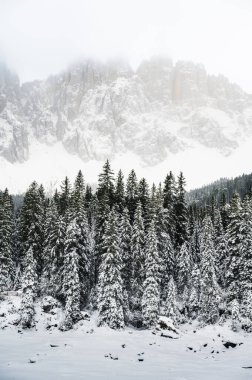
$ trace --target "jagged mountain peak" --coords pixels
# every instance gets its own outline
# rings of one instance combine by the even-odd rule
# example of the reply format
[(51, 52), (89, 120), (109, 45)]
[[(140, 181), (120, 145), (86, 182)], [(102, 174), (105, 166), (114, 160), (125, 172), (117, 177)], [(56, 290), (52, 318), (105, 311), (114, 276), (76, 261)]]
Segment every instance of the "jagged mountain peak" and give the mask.
[(163, 57), (154, 57), (142, 62), (135, 71), (124, 59), (105, 62), (93, 60), (79, 61), (57, 75), (53, 75), (45, 80), (35, 81), (20, 85), (17, 76), (13, 75), (5, 67), (0, 67), (0, 157), (14, 164), (29, 160), (31, 147), (38, 142), (52, 147), (56, 144), (61, 143), (67, 154), (74, 154), (86, 162), (93, 160), (115, 159), (118, 155), (131, 154), (138, 158), (143, 165), (152, 166), (162, 162), (172, 155), (196, 147), (206, 147), (217, 151), (224, 155), (230, 155), (244, 139), (252, 134), (252, 99), (238, 86), (229, 82), (224, 76), (208, 75), (203, 65), (185, 61), (173, 63), (171, 59)]

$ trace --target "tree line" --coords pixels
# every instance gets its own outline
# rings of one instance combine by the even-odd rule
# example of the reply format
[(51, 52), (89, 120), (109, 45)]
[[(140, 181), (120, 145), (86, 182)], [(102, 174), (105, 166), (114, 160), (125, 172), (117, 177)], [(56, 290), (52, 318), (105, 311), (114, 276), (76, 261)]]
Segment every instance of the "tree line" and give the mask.
[(25, 194), (22, 207), (16, 210), (7, 189), (0, 194), (0, 292), (21, 288), (20, 326), (33, 327), (35, 318), (34, 301), (49, 294), (60, 302), (65, 311), (65, 317), (60, 329), (70, 329), (80, 318), (83, 308), (98, 311), (98, 325), (105, 324), (115, 329), (127, 325), (151, 327), (155, 325), (160, 314), (172, 319), (175, 325), (197, 319), (204, 324), (221, 323), (230, 318), (233, 330), (243, 327), (248, 331), (252, 330), (252, 203), (250, 191), (242, 200), (236, 192), (229, 203), (219, 203), (213, 199), (209, 207), (188, 206), (186, 202), (185, 180), (181, 172), (177, 179), (170, 171), (162, 184), (150, 186), (144, 178), (138, 180), (133, 169), (126, 180), (120, 170), (116, 177), (107, 160), (98, 179), (97, 189), (93, 191), (85, 182), (81, 170), (72, 185), (67, 176), (52, 198), (46, 197), (43, 187), (33, 182)]

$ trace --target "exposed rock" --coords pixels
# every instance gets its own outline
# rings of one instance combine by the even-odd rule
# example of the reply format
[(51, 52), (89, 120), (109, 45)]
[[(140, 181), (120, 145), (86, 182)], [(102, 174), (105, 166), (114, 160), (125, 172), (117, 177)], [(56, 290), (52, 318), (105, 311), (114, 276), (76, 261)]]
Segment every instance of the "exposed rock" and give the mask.
[(232, 347), (230, 348), (235, 348), (237, 345), (237, 343), (233, 343), (233, 342), (228, 341), (222, 344), (227, 348)]
[(143, 62), (135, 73), (125, 62), (110, 62), (106, 64), (92, 61), (86, 61), (72, 66), (64, 72), (42, 81), (36, 81), (20, 85), (18, 77), (1, 64), (0, 69), (0, 155), (10, 162), (22, 162), (28, 159), (31, 146), (37, 142), (53, 145), (60, 140), (67, 151), (78, 155), (85, 161), (115, 157), (118, 153), (129, 152), (139, 156), (142, 162), (152, 165), (162, 161), (171, 153), (176, 153), (196, 143), (218, 150), (224, 155), (228, 155), (236, 148), (243, 137), (252, 135), (252, 102), (250, 97), (240, 88), (222, 76), (208, 76), (203, 66), (189, 62), (178, 62), (174, 65), (170, 60), (159, 57)]

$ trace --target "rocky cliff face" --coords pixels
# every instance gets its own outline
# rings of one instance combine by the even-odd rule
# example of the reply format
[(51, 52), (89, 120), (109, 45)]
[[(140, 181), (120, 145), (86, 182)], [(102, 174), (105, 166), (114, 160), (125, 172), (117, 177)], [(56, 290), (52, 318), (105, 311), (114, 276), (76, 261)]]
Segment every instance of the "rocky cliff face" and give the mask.
[(178, 152), (198, 144), (219, 150), (224, 155), (230, 154), (239, 144), (244, 139), (252, 134), (252, 99), (235, 84), (231, 84), (224, 76), (209, 76), (202, 65), (197, 65), (190, 62), (179, 62), (174, 65), (169, 59), (154, 58), (142, 63), (135, 73), (125, 62), (110, 62), (106, 64), (88, 61), (71, 66), (67, 71), (43, 81), (36, 81), (20, 85), (17, 76), (13, 74), (4, 66), (0, 65), (0, 155), (10, 162), (22, 162), (29, 159), (29, 149), (36, 140), (51, 146), (60, 140), (68, 152), (79, 155), (83, 160), (114, 158), (118, 153), (130, 152), (139, 156), (144, 163), (153, 165), (165, 159), (169, 154)]

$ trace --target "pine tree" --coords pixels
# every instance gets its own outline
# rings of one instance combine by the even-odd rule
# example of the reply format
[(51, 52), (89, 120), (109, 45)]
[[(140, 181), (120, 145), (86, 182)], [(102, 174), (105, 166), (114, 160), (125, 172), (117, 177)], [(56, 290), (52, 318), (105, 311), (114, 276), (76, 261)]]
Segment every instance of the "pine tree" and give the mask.
[(200, 235), (201, 227), (199, 222), (198, 220), (194, 222), (193, 232), (190, 238), (190, 242), (191, 256), (193, 263), (199, 263), (201, 258), (200, 255)]
[(32, 245), (31, 245), (26, 253), (25, 258), (25, 262), (24, 275), (22, 281), (22, 291), (21, 308), (20, 323), (23, 328), (29, 328), (34, 326), (34, 314), (35, 316), (34, 302), (36, 294), (37, 277), (36, 270), (36, 262), (34, 256)]
[(252, 203), (250, 198), (245, 196), (242, 206), (241, 214), (240, 235), (240, 245), (239, 249), (240, 255), (240, 265), (238, 275), (238, 279), (239, 285), (238, 283), (239, 294), (240, 298), (247, 298), (248, 294), (252, 293), (252, 284), (251, 280), (252, 276)]
[(129, 214), (127, 208), (125, 208), (122, 214), (120, 219), (119, 232), (119, 238), (120, 252), (122, 260), (122, 276), (124, 287), (128, 293), (129, 291), (130, 293), (130, 288), (131, 282), (130, 284), (132, 273), (132, 264), (131, 243), (132, 227), (130, 223)]
[(214, 237), (213, 235), (216, 254), (215, 261), (216, 273), (217, 279), (219, 284), (224, 287), (225, 285), (225, 275), (226, 271), (227, 255), (227, 243), (226, 234), (223, 227), (221, 215), (219, 210), (215, 210), (214, 217), (214, 225), (213, 223), (214, 231)]
[(148, 184), (145, 178), (143, 178), (139, 181), (138, 190), (138, 194), (139, 200), (141, 203), (142, 209), (142, 213), (144, 221), (145, 226), (146, 226), (148, 213), (149, 203), (150, 201), (149, 188)]
[(71, 185), (69, 180), (68, 177), (65, 177), (65, 179), (62, 184), (61, 187), (61, 191), (59, 197), (59, 206), (60, 214), (64, 216), (68, 211), (70, 207), (71, 203)]
[(214, 258), (216, 255), (214, 246), (213, 235), (213, 228), (210, 217), (206, 217), (203, 223), (203, 227), (200, 242), (200, 246), (201, 254), (202, 258), (200, 266), (201, 272), (201, 278), (200, 282), (201, 290), (200, 299), (202, 318), (205, 322), (210, 323), (215, 323), (219, 316), (219, 312), (218, 308), (220, 301), (220, 294), (219, 287), (217, 283), (216, 274), (215, 262)]
[(156, 222), (156, 229), (158, 245), (158, 249), (160, 260), (160, 266), (159, 270), (160, 276), (160, 285), (161, 299), (165, 300), (167, 290), (167, 286), (170, 278), (175, 272), (175, 261), (174, 248), (173, 248), (169, 233), (169, 223), (168, 210), (163, 207), (162, 202), (158, 207), (157, 211)]
[(125, 206), (125, 194), (124, 183), (124, 179), (123, 174), (121, 170), (119, 170), (116, 183), (115, 194), (115, 202), (117, 211), (118, 211), (121, 215), (123, 211)]
[(237, 299), (233, 299), (230, 304), (231, 314), (231, 329), (236, 332), (239, 330), (241, 320), (240, 313), (240, 307), (239, 303)]
[(132, 170), (129, 175), (127, 180), (126, 187), (126, 205), (129, 211), (130, 218), (131, 222), (132, 223), (139, 198), (138, 189), (138, 184), (136, 174), (134, 170)]
[(170, 170), (170, 172), (166, 177), (164, 184), (163, 195), (163, 206), (168, 210), (169, 222), (168, 221), (169, 229), (169, 234), (173, 244), (174, 243), (175, 225), (175, 210), (176, 190), (176, 186), (175, 179), (172, 172)]
[(132, 265), (132, 273), (131, 296), (131, 310), (133, 311), (141, 309), (141, 301), (143, 289), (143, 283), (145, 272), (144, 266), (145, 260), (144, 248), (145, 242), (145, 234), (143, 221), (142, 214), (142, 208), (140, 202), (139, 202), (136, 209), (132, 231), (131, 243)]
[(109, 206), (112, 207), (114, 203), (115, 192), (114, 177), (114, 173), (111, 168), (108, 160), (104, 164), (102, 173), (99, 175), (98, 182), (97, 196), (99, 201), (104, 202), (104, 200), (108, 201)]
[(149, 205), (146, 220), (146, 229), (147, 231), (150, 226), (152, 221), (156, 222), (157, 211), (159, 206), (157, 194), (157, 190), (155, 184), (153, 183), (151, 190), (151, 196), (150, 194)]
[(110, 167), (108, 159), (103, 167), (103, 172), (99, 175), (98, 182), (97, 197), (98, 201), (95, 221), (96, 225), (95, 246), (95, 251), (94, 280), (96, 284), (98, 280), (99, 269), (101, 262), (101, 258), (104, 252), (103, 249), (103, 239), (105, 231), (105, 225), (107, 221), (110, 210), (114, 203), (115, 197), (114, 174)]
[(179, 293), (181, 294), (184, 292), (184, 288), (188, 286), (189, 280), (191, 275), (192, 265), (192, 259), (191, 257), (189, 248), (188, 243), (184, 243), (181, 247), (177, 260), (177, 280)]
[(84, 207), (85, 201), (85, 189), (84, 178), (82, 173), (81, 170), (78, 173), (76, 178), (74, 184), (72, 192), (70, 192), (70, 201), (71, 207), (73, 211), (77, 211)]
[(99, 272), (98, 291), (98, 315), (99, 313), (98, 324), (101, 325), (106, 324), (113, 329), (124, 328), (123, 290), (123, 284), (121, 275), (122, 263), (120, 252), (119, 243), (118, 222), (118, 218), (113, 208), (109, 215), (108, 221), (106, 225), (103, 242), (104, 242), (104, 253), (102, 257), (102, 261)]
[(174, 324), (177, 324), (179, 320), (179, 310), (177, 302), (177, 291), (175, 283), (173, 278), (171, 275), (171, 277), (168, 284), (167, 290), (167, 294), (164, 307), (164, 314), (172, 320)]
[(155, 326), (158, 317), (160, 296), (159, 281), (160, 281), (159, 276), (158, 270), (160, 261), (158, 254), (157, 241), (155, 227), (155, 223), (156, 222), (152, 221), (149, 229), (147, 237), (145, 255), (146, 255), (145, 264), (145, 269), (146, 277), (143, 286), (144, 292), (143, 290), (142, 304), (143, 324), (149, 328)]
[(241, 214), (241, 207), (239, 194), (235, 193), (232, 198), (230, 206), (229, 219), (230, 221), (227, 227), (227, 242), (228, 254), (226, 266), (227, 270), (226, 275), (226, 285), (228, 286), (231, 299), (236, 298), (238, 290), (238, 281), (240, 262), (240, 236)]
[(6, 189), (4, 193), (0, 195), (0, 292), (11, 289), (14, 281), (15, 272), (14, 255), (13, 249), (14, 249), (13, 239), (14, 235), (14, 215), (12, 201), (7, 189)]
[(63, 328), (68, 329), (72, 327), (72, 325), (80, 319), (80, 301), (81, 293), (80, 270), (80, 263), (79, 230), (76, 219), (73, 219), (68, 226), (66, 232), (66, 236), (64, 254), (63, 284), (63, 292), (65, 296), (65, 310), (66, 314)]
[(76, 222), (75, 234), (76, 250), (79, 257), (79, 271), (80, 281), (82, 285), (81, 288), (81, 300), (86, 304), (91, 285), (89, 275), (90, 268), (91, 262), (91, 250), (90, 231), (88, 222), (87, 213), (85, 207), (85, 189), (83, 176), (80, 170), (75, 181), (72, 194), (72, 204), (71, 208), (72, 212), (72, 218), (74, 218)]
[(45, 214), (44, 205), (44, 201), (41, 195), (41, 188), (40, 191), (37, 182), (33, 182), (30, 186), (26, 193), (24, 197), (24, 201), (23, 206), (21, 211), (20, 220), (21, 246), (23, 257), (29, 248), (31, 243), (33, 244), (33, 250), (34, 258), (38, 266), (37, 270), (40, 275), (42, 270), (43, 264), (43, 255), (42, 257), (44, 234), (44, 218)]
[(62, 294), (61, 290), (62, 286), (62, 278), (64, 258), (65, 239), (66, 231), (66, 227), (65, 218), (59, 214), (54, 198), (50, 203), (48, 210), (47, 215), (45, 226), (45, 234), (46, 238), (44, 244), (43, 250), (44, 264), (42, 280), (42, 284), (41, 284), (43, 293), (45, 293), (57, 298), (62, 299)]
[(175, 246), (176, 248), (180, 248), (183, 243), (188, 240), (187, 228), (188, 224), (188, 215), (186, 203), (185, 198), (185, 181), (184, 177), (182, 173), (181, 172), (178, 178), (178, 185), (176, 191), (176, 195), (174, 208), (175, 214), (175, 236), (174, 238), (175, 242)]

